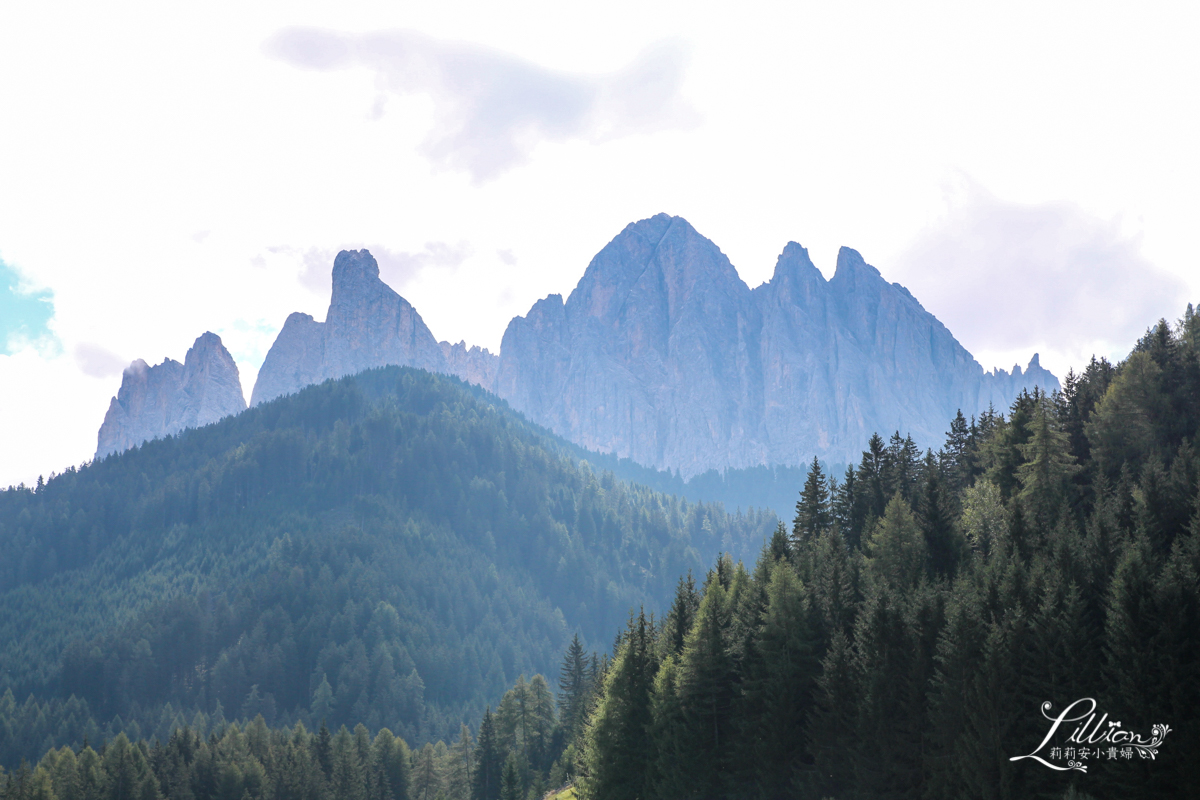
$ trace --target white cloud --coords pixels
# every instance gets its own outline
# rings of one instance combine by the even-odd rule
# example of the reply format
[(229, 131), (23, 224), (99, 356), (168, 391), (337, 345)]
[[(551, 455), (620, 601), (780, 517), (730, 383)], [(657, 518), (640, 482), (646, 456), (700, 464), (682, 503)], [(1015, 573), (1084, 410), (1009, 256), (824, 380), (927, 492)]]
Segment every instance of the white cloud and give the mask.
[(97, 344), (86, 342), (81, 342), (75, 346), (74, 351), (75, 362), (86, 376), (98, 378), (103, 378), (121, 375), (123, 370), (131, 362)]
[(1025, 205), (1003, 201), (968, 181), (956, 191), (945, 218), (925, 230), (897, 261), (895, 273), (929, 311), (933, 312), (984, 365), (1007, 367), (1011, 361), (1024, 362), (1032, 352), (1041, 350), (1047, 366), (1062, 372), (1094, 354), (1107, 356), (1126, 353), (1140, 334), (1161, 317), (1179, 317), (1187, 300), (1185, 283), (1151, 263), (1142, 253), (1141, 237), (1123, 234), (1119, 220), (1102, 220), (1067, 202)]
[[(438, 167), (468, 171), (476, 183), (483, 183), (528, 160), (534, 148), (543, 141), (561, 142), (574, 139), (600, 142), (635, 134), (696, 125), (699, 116), (680, 95), (687, 53), (678, 41), (667, 40), (650, 47), (624, 69), (607, 75), (591, 75), (551, 70), (505, 52), (473, 44), (440, 40), (408, 29), (354, 35), (314, 28), (290, 27), (279, 31), (264, 43), (265, 52), (294, 66), (324, 71), (364, 66), (374, 71), (380, 89), (397, 95), (428, 94), (435, 102), (434, 124), (420, 150)], [(378, 120), (385, 110), (379, 98), (368, 116)]]

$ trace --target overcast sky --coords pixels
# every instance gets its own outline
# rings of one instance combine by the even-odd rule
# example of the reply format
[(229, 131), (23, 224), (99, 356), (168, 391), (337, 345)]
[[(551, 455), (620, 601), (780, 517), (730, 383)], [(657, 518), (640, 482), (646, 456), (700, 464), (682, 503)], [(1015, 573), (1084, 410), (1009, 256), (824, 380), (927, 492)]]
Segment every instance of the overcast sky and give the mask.
[(1199, 21), (1193, 4), (1029, 3), (980, 4), (424, 3), (289, 2), (271, 3), (74, 3), (3, 3), (0, 15), (0, 486), (89, 460), (100, 424), (128, 361), (178, 359), (205, 329), (220, 334), (238, 362), (247, 398), (262, 359), (289, 312), (326, 313), (332, 258), (341, 247), (370, 247), (386, 280), (416, 307), (437, 338), (498, 348), (507, 321), (549, 293), (569, 293), (593, 255), (628, 223), (662, 211), (683, 216), (725, 252), (751, 287), (768, 279), (786, 242), (801, 242), (829, 277), (839, 245), (851, 246), (939, 317), (986, 368), (1025, 364), (1034, 352), (1060, 377), (1094, 353), (1120, 358), (1144, 327), (1200, 298), (1200, 252), (1194, 240), (1200, 211)]

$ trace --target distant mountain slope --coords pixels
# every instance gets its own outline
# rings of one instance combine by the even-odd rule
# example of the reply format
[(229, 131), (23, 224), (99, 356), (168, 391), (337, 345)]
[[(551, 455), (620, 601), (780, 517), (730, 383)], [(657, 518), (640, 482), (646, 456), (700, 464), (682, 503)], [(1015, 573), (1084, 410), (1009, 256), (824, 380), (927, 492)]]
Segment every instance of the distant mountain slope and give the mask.
[(207, 331), (198, 338), (188, 351), (183, 364), (168, 358), (153, 368), (139, 358), (125, 370), (118, 395), (113, 398), (99, 432), (96, 456), (100, 458), (115, 452), (120, 452), (147, 441), (176, 433), (186, 428), (201, 427), (246, 409), (237, 366), (217, 335)]
[(841, 249), (835, 276), (827, 282), (798, 244), (790, 243), (780, 257), (772, 281), (750, 291), (722, 252), (681, 218), (661, 215), (630, 225), (596, 256), (567, 301), (553, 294), (510, 323), (501, 348), (496, 392), (538, 421), (576, 443), (653, 467), (678, 469), (685, 478), (713, 469), (802, 464), (815, 455), (832, 462), (852, 463), (871, 432), (896, 430), (913, 436), (921, 447), (938, 445), (957, 409), (971, 415), (995, 406), (1006, 409), (1023, 388), (1059, 389), (1058, 380), (1033, 360), (1026, 372), (987, 374), (955, 338), (900, 285), (888, 283), (853, 250)]
[(815, 455), (830, 463), (854, 463), (862, 442), (876, 431), (910, 433), (920, 447), (938, 445), (957, 410), (976, 415), (991, 406), (1006, 409), (1023, 389), (1059, 389), (1059, 381), (1033, 358), (1026, 370), (986, 372), (941, 323), (899, 284), (890, 284), (854, 250), (841, 250), (835, 276), (827, 282), (800, 246), (790, 242), (779, 258), (773, 279), (751, 291), (722, 252), (681, 218), (661, 215), (629, 225), (595, 257), (567, 301), (552, 294), (509, 323), (498, 358), (483, 350), (437, 342), (413, 307), (379, 280), (376, 263), (367, 251), (345, 251), (335, 261), (332, 300), (325, 324), (293, 313), (266, 358), (253, 394), (252, 403), (298, 390), (309, 383), (384, 364), (412, 365), (459, 376), (496, 392), (531, 418), (581, 446), (658, 469), (678, 470), (684, 480), (711, 470), (804, 465)]
[(752, 553), (775, 525), (773, 515), (739, 516), (636, 488), (581, 465), (565, 444), (524, 420), (495, 397), (450, 377), (393, 367), (315, 386), (207, 427), (155, 441), (51, 479), (40, 491), (0, 491), (0, 694), (83, 697), (98, 719), (144, 720), (223, 710), (319, 726), (320, 718), (388, 726), (415, 741), (451, 734), (461, 720), (476, 718), (520, 674), (551, 670), (573, 631), (605, 644), (634, 606), (666, 602), (680, 573), (701, 569), (721, 550)]
[[(499, 357), (477, 347), (437, 341), (415, 308), (380, 279), (377, 261), (365, 250), (340, 252), (334, 261), (331, 302), (324, 323), (303, 312), (290, 315), (264, 361), (252, 393), (251, 405), (302, 390), (306, 386), (384, 365), (413, 366), (460, 377), (495, 392), (537, 422), (581, 446), (657, 469), (678, 471), (684, 480), (714, 470), (803, 466), (816, 456), (829, 463), (854, 463), (862, 443), (874, 432), (910, 434), (921, 448), (939, 445), (957, 410), (969, 415), (1007, 406), (1025, 389), (1058, 390), (1060, 382), (1033, 357), (1026, 370), (985, 372), (966, 349), (902, 285), (889, 283), (854, 250), (842, 248), (834, 277), (826, 281), (800, 245), (790, 242), (779, 257), (772, 280), (751, 291), (719, 248), (681, 218), (662, 214), (630, 225), (598, 253), (567, 300), (552, 294), (509, 323)], [(152, 431), (171, 404), (146, 403), (146, 421), (132, 405), (123, 426)]]

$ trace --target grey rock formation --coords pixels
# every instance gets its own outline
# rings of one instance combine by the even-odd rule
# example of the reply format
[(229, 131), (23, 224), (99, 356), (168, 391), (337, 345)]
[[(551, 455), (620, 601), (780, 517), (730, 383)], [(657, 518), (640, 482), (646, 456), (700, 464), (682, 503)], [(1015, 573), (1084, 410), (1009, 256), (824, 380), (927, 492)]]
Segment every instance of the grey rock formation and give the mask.
[(890, 284), (854, 250), (842, 248), (834, 277), (827, 282), (800, 246), (791, 242), (780, 257), (772, 281), (750, 291), (718, 248), (682, 219), (660, 215), (629, 226), (597, 255), (566, 302), (553, 294), (510, 323), (503, 340), (495, 390), (515, 407), (572, 441), (655, 467), (678, 469), (685, 478), (713, 468), (803, 464), (814, 455), (836, 462), (856, 461), (870, 433), (901, 430), (923, 446), (939, 446), (955, 412), (976, 413), (991, 405), (1003, 410), (1026, 387), (1058, 388), (1058, 381), (1033, 360), (1028, 371), (986, 373), (945, 327), (898, 284)]
[(533, 419), (578, 444), (691, 477), (706, 470), (769, 465), (803, 465), (815, 455), (838, 464), (857, 460), (871, 433), (910, 433), (920, 446), (939, 446), (957, 409), (973, 415), (991, 406), (1005, 410), (1020, 391), (1035, 385), (1056, 390), (1059, 381), (1033, 359), (1026, 370), (987, 372), (902, 285), (889, 283), (855, 251), (842, 248), (834, 277), (827, 282), (801, 246), (790, 242), (779, 257), (773, 279), (751, 291), (722, 252), (681, 218), (661, 215), (629, 225), (594, 258), (568, 300), (552, 294), (509, 323), (499, 357), (477, 347), (437, 342), (411, 305), (379, 280), (377, 264), (367, 251), (342, 251), (334, 263), (332, 301), (324, 324), (305, 314), (291, 314), (265, 360), (251, 399), (256, 404), (328, 379), (387, 364), (409, 365), (456, 375), (493, 391)]
[(149, 440), (173, 434), (185, 429), (203, 426), (246, 409), (237, 366), (217, 335), (207, 332), (198, 338), (188, 351), (183, 364), (168, 358), (153, 368), (139, 358), (125, 370), (118, 395), (112, 399), (98, 435), (97, 458), (125, 450)]
[(456, 375), (469, 383), (473, 383), (494, 391), (496, 373), (499, 362), (498, 356), (491, 354), (487, 349), (476, 346), (466, 347), (465, 340), (453, 345), (443, 340), (439, 345), (446, 360), (448, 374)]
[(290, 315), (264, 361), (252, 393), (251, 404), (255, 405), (282, 395), (294, 393), (305, 386), (384, 365), (413, 366), (440, 372), (448, 372), (448, 358), (417, 312), (408, 302), (380, 280), (378, 264), (366, 249), (358, 251), (341, 251), (335, 259), (332, 282), (332, 298), (325, 322), (317, 322), (309, 315), (297, 313)]

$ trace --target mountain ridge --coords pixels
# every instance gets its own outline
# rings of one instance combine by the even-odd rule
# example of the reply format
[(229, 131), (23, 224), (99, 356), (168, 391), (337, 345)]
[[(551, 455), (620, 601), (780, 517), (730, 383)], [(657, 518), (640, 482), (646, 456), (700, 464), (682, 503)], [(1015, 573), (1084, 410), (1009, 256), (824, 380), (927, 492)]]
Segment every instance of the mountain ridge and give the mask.
[(1022, 390), (1059, 388), (1058, 380), (1033, 356), (1026, 369), (985, 371), (945, 326), (899, 283), (890, 283), (854, 249), (841, 247), (833, 276), (826, 280), (800, 244), (790, 240), (782, 250), (770, 280), (750, 289), (722, 250), (681, 218), (662, 214), (630, 223), (593, 258), (569, 295), (548, 294), (507, 324), (499, 353), (437, 340), (414, 307), (380, 279), (378, 264), (367, 250), (340, 252), (333, 263), (331, 302), (324, 323), (298, 311), (289, 316), (268, 353), (251, 394), (251, 406), (325, 380), (388, 364), (413, 366), (460, 377), (496, 393), (532, 419), (581, 446), (689, 478), (708, 471), (805, 464), (815, 456), (833, 463), (854, 462), (861, 442), (874, 432), (910, 432), (921, 447), (936, 446), (954, 413), (979, 414), (991, 407), (1006, 409)]

